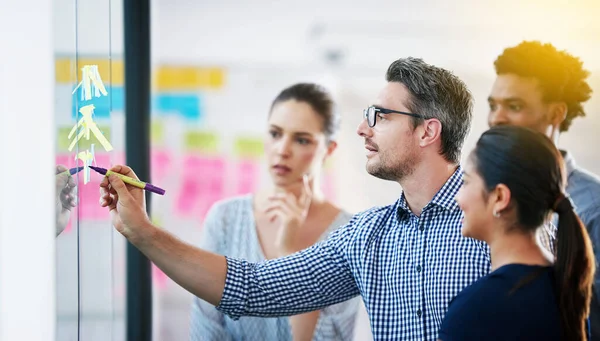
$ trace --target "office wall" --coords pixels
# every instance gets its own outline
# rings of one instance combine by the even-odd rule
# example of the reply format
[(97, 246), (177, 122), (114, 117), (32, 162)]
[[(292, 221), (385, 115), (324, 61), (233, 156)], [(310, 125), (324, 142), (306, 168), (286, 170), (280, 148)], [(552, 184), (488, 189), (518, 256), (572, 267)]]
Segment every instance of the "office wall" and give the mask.
[(0, 340), (24, 340), (39, 341), (52, 339), (55, 331), (54, 264), (54, 229), (55, 209), (53, 149), (54, 132), (51, 128), (53, 116), (52, 18), (52, 0), (34, 0), (26, 2), (14, 0), (5, 0), (0, 3), (0, 45), (4, 51), (0, 54), (0, 158), (2, 162), (0, 177), (3, 181), (0, 203)]

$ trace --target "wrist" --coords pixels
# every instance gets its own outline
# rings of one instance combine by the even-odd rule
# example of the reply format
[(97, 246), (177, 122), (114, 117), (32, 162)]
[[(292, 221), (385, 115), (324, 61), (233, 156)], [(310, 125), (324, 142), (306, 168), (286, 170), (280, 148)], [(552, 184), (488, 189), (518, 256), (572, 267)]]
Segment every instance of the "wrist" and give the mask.
[(131, 229), (131, 235), (127, 239), (133, 244), (137, 246), (142, 247), (151, 244), (151, 243), (159, 229), (158, 227), (154, 225), (149, 221), (144, 223), (137, 227)]

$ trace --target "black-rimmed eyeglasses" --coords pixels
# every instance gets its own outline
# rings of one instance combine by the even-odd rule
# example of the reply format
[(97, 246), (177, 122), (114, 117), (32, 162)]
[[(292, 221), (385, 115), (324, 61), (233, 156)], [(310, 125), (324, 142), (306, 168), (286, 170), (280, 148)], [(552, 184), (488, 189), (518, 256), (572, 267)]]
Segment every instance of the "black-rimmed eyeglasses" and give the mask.
[(393, 113), (405, 115), (418, 118), (425, 119), (424, 116), (418, 114), (410, 113), (388, 109), (373, 106), (369, 106), (368, 108), (364, 110), (364, 116), (367, 120), (368, 126), (370, 127), (374, 127), (376, 123), (376, 118), (378, 113), (387, 114)]

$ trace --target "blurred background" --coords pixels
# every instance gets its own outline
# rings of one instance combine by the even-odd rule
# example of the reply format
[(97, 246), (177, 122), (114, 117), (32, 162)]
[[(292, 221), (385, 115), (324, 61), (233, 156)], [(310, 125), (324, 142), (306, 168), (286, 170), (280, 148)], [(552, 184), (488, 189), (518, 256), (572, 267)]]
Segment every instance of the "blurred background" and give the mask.
[[(363, 113), (384, 83), (387, 66), (399, 57), (422, 57), (427, 62), (450, 69), (467, 83), (475, 98), (475, 118), (465, 146), (465, 157), (482, 131), (487, 128), (487, 97), (495, 76), (493, 62), (503, 49), (525, 40), (541, 40), (580, 57), (591, 74), (590, 83), (595, 93), (585, 107), (588, 117), (576, 119), (569, 132), (561, 137), (560, 146), (571, 151), (580, 166), (600, 175), (600, 159), (594, 147), (600, 145), (600, 2), (596, 0), (507, 0), (503, 2), (454, 0), (390, 1), (243, 0), (199, 1), (177, 0), (151, 0), (152, 109), (151, 114), (151, 183), (166, 189), (167, 196), (152, 196), (152, 220), (190, 243), (199, 243), (205, 214), (212, 203), (223, 198), (256, 190), (266, 178), (267, 170), (262, 162), (262, 142), (266, 134), (266, 121), (271, 102), (282, 88), (301, 81), (321, 83), (333, 93), (343, 119), (338, 149), (322, 173), (325, 195), (352, 213), (394, 201), (401, 194), (398, 184), (379, 180), (366, 174), (363, 141), (354, 133)], [(94, 142), (96, 163), (105, 167), (125, 161), (124, 74), (124, 0), (54, 0), (53, 5), (55, 92), (54, 96), (56, 162), (73, 167), (77, 162), (73, 156)], [(56, 240), (56, 340), (125, 340), (126, 242), (111, 226), (106, 212), (99, 207), (97, 185), (102, 177), (94, 173), (86, 184), (79, 174), (78, 208), (67, 228)], [(191, 296), (153, 266), (152, 271), (153, 340), (187, 340)], [(115, 149), (104, 151), (93, 137), (70, 152), (68, 133), (77, 122), (81, 101), (72, 92), (78, 81), (78, 67), (96, 64), (109, 95), (86, 102), (95, 104), (95, 121)], [(366, 313), (360, 312), (355, 340), (371, 339)]]

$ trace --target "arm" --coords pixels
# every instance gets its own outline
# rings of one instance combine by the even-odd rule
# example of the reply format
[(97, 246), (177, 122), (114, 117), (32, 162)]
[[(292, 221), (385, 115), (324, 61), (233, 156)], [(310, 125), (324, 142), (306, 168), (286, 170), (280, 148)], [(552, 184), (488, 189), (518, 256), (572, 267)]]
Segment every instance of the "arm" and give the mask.
[[(272, 260), (259, 264), (254, 264), (241, 260), (230, 259), (195, 247), (176, 238), (165, 230), (156, 227), (151, 224), (146, 213), (144, 195), (141, 189), (126, 184), (114, 174), (101, 183), (101, 205), (109, 208), (113, 226), (172, 279), (188, 291), (214, 305), (218, 305), (219, 309), (234, 318), (246, 315), (269, 317), (291, 315), (316, 310), (348, 299), (359, 294), (350, 269), (343, 255), (351, 233), (345, 233), (344, 228), (338, 230), (326, 241), (303, 251), (284, 258)], [(135, 173), (129, 167), (117, 165), (113, 167), (112, 171), (137, 179)], [(350, 223), (346, 228), (354, 228)]]
[[(224, 316), (211, 304), (194, 296), (190, 314), (190, 340), (231, 340), (225, 329), (224, 324)], [(200, 245), (204, 250), (222, 254), (223, 252), (220, 246), (226, 237), (224, 228), (226, 211), (224, 212), (223, 207), (216, 203), (208, 212), (203, 224), (201, 241)]]
[[(298, 197), (291, 193), (277, 193), (270, 196), (265, 211), (271, 221), (277, 221), (279, 224), (275, 242), (275, 246), (278, 251), (278, 257), (284, 257), (302, 250), (302, 246), (298, 244), (298, 240), (297, 235), (305, 222), (310, 207), (312, 196), (312, 191), (311, 184), (306, 174), (302, 179), (301, 191)], [(316, 310), (307, 313), (291, 316), (289, 321), (294, 341), (311, 341), (319, 318), (320, 311)]]

